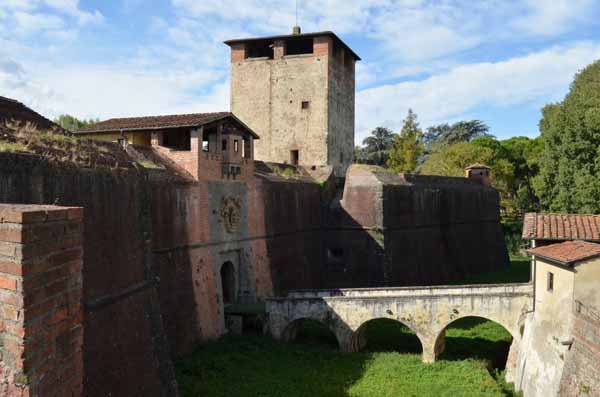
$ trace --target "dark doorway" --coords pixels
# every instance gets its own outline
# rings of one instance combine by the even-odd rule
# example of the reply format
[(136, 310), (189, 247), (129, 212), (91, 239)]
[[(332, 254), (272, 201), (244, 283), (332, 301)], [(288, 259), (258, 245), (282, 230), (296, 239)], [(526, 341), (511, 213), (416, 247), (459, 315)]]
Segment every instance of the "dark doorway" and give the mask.
[(297, 166), (299, 163), (299, 151), (297, 150), (291, 150), (290, 155), (290, 160), (291, 164)]
[(230, 304), (234, 303), (235, 299), (235, 273), (234, 266), (231, 262), (227, 261), (222, 266), (220, 272), (222, 287), (222, 292), (223, 304)]

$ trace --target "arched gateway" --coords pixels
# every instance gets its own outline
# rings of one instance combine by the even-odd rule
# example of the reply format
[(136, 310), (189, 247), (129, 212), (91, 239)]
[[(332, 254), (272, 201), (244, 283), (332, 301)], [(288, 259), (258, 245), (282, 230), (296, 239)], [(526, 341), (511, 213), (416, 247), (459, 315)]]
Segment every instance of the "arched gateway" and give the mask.
[(423, 348), (422, 358), (424, 362), (433, 362), (444, 349), (445, 333), (446, 327), (456, 320), (465, 317), (479, 317), (491, 320), (503, 326), (514, 337), (507, 364), (507, 377), (510, 378), (517, 353), (516, 348), (521, 337), (519, 330), (525, 314), (533, 308), (533, 288), (531, 284), (496, 284), (486, 285), (348, 289), (291, 291), (286, 298), (269, 298), (266, 303), (269, 331), (275, 339), (285, 339), (284, 334), (289, 325), (296, 320), (304, 318), (314, 319), (326, 325), (337, 338), (341, 351), (350, 352), (361, 350), (360, 331), (363, 324), (373, 319), (384, 318), (394, 319), (408, 326), (417, 336)]

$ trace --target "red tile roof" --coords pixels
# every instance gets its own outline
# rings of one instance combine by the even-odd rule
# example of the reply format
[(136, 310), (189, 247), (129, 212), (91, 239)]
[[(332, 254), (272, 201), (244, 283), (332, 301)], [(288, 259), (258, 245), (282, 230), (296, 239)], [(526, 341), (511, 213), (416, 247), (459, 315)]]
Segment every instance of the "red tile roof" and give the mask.
[(216, 112), (212, 113), (201, 113), (170, 115), (121, 118), (115, 118), (99, 122), (85, 127), (77, 131), (78, 134), (104, 132), (146, 130), (170, 128), (192, 127), (196, 127), (226, 118), (232, 118), (246, 129), (256, 138), (259, 138), (254, 132), (230, 112)]
[(553, 214), (527, 213), (524, 218), (522, 238), (528, 240), (579, 240), (596, 241), (600, 242), (600, 215), (562, 214)]
[(585, 259), (589, 259), (600, 256), (600, 244), (577, 240), (575, 241), (568, 241), (530, 249), (527, 252), (532, 255), (536, 256), (566, 265), (571, 265)]

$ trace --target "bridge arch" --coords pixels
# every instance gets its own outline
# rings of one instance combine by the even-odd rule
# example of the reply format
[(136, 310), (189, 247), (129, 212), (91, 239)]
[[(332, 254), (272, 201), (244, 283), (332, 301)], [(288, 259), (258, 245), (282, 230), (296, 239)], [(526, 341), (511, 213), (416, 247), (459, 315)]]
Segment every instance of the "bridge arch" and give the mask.
[(404, 339), (406, 352), (411, 353), (422, 354), (424, 345), (418, 331), (413, 326), (395, 318), (383, 317), (375, 317), (365, 321), (353, 332), (352, 336), (351, 347), (353, 352), (358, 352), (364, 350), (368, 343), (368, 332), (369, 327), (379, 323), (379, 325), (387, 325), (387, 331), (396, 332), (393, 328), (399, 326), (404, 327), (412, 332), (403, 334), (402, 333), (402, 329), (398, 328), (395, 337)]
[[(506, 324), (500, 319), (494, 318), (494, 316), (489, 316), (474, 314), (467, 314), (453, 318), (444, 324), (435, 334), (435, 338), (429, 348), (433, 350), (429, 353), (433, 361), (448, 349), (447, 353), (457, 357), (466, 358), (467, 356), (474, 357), (471, 353), (462, 356), (459, 347), (450, 345), (449, 350), (447, 344), (446, 332), (450, 326), (460, 324), (464, 326), (479, 326), (487, 322), (491, 322), (500, 327), (510, 335), (511, 339), (508, 343), (506, 355), (499, 360), (498, 356), (492, 357), (484, 357), (488, 352), (484, 346), (478, 348), (474, 346), (481, 358), (490, 359), (495, 366), (507, 364), (510, 359), (511, 352), (516, 340), (520, 340), (518, 333), (514, 328)], [(491, 344), (504, 344), (503, 340), (493, 341), (487, 340), (483, 343), (474, 338), (470, 343), (476, 346), (478, 343)], [(452, 339), (459, 338), (468, 338), (468, 331), (465, 336), (451, 337)]]
[(292, 342), (298, 340), (299, 335), (304, 331), (307, 326), (314, 331), (317, 327), (321, 328), (321, 332), (324, 331), (328, 333), (327, 337), (330, 337), (330, 342), (334, 341), (337, 349), (341, 346), (339, 338), (334, 329), (324, 322), (313, 317), (300, 317), (289, 322), (283, 330), (281, 338), (284, 342)]

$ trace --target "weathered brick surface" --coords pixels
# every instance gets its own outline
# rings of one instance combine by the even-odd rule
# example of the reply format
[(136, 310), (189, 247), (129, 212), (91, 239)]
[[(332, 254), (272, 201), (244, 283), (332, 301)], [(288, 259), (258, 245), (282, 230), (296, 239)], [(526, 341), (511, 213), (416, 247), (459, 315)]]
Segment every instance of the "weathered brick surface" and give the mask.
[(576, 313), (573, 328), (573, 332), (574, 342), (566, 358), (560, 385), (560, 396), (600, 396), (600, 317), (593, 318), (580, 313)]
[[(2, 351), (0, 362), (0, 395), (9, 397), (18, 396), (80, 396), (83, 392), (83, 311), (81, 303), (82, 281), (81, 273), (82, 255), (82, 211), (63, 207), (12, 205), (0, 204), (0, 239), (5, 247), (13, 247), (12, 254), (0, 257), (0, 336)], [(12, 250), (4, 250), (5, 255)]]
[[(149, 215), (151, 186), (140, 171), (117, 169), (108, 171), (95, 169), (82, 169), (63, 164), (50, 163), (39, 157), (0, 154), (0, 201), (18, 203), (57, 203), (85, 208), (84, 231), (86, 238), (70, 236), (64, 240), (74, 245), (84, 244), (83, 259), (84, 266), (68, 252), (56, 254), (62, 248), (56, 239), (32, 242), (19, 251), (27, 256), (26, 262), (32, 274), (48, 272), (47, 278), (59, 277), (51, 268), (51, 261), (66, 260), (70, 273), (82, 269), (83, 291), (70, 291), (67, 296), (52, 296), (59, 290), (72, 284), (59, 279), (40, 288), (25, 300), (43, 298), (43, 302), (28, 309), (35, 314), (52, 307), (65, 306), (64, 301), (82, 301), (85, 314), (84, 329), (85, 340), (83, 350), (84, 396), (147, 396), (172, 395), (175, 389), (171, 363), (160, 320), (160, 308), (155, 286), (156, 279), (147, 265), (149, 261), (147, 245), (151, 236), (147, 223)], [(9, 294), (9, 290), (0, 289), (0, 301), (14, 305), (25, 304), (23, 297)], [(51, 321), (57, 321), (64, 315), (64, 311), (56, 311)], [(66, 212), (63, 218), (77, 217), (77, 210)], [(6, 268), (5, 261), (0, 256), (0, 269)], [(34, 277), (29, 282), (34, 284), (42, 280)], [(69, 310), (78, 310), (74, 303)]]

